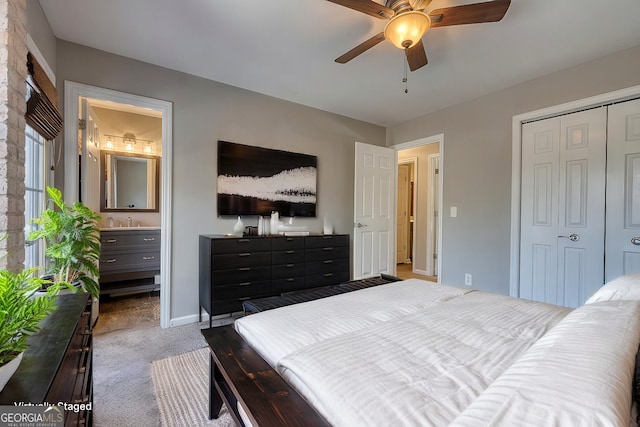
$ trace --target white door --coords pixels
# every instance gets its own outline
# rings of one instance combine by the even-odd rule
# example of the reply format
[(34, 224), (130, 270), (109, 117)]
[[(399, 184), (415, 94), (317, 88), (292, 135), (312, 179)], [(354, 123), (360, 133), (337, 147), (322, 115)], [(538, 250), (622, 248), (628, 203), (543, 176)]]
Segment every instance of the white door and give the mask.
[(439, 229), (439, 207), (441, 203), (439, 190), (440, 186), (440, 154), (433, 154), (428, 156), (429, 166), (429, 194), (427, 203), (429, 230), (430, 236), (427, 245), (427, 275), (434, 276), (438, 276), (438, 245), (439, 237), (438, 233)]
[(358, 279), (375, 276), (381, 273), (395, 274), (395, 234), (394, 230), (395, 202), (396, 151), (392, 149), (356, 142), (355, 150), (354, 195), (353, 271), (354, 279)]
[(606, 108), (599, 108), (531, 123), (523, 125), (522, 146), (520, 297), (571, 307), (579, 306), (602, 285), (604, 278), (604, 249), (606, 138)]
[(608, 161), (607, 208), (607, 221), (606, 230), (607, 234), (606, 257), (606, 281), (610, 280), (623, 274), (640, 273), (640, 100), (635, 100), (609, 106), (609, 118), (607, 152)]
[(397, 263), (403, 263), (409, 260), (409, 222), (409, 193), (410, 189), (409, 182), (409, 164), (398, 164), (397, 197), (397, 231), (396, 236), (397, 240), (396, 247), (396, 257)]
[(78, 134), (81, 150), (81, 181), (86, 184), (81, 186), (80, 200), (88, 207), (95, 212), (100, 212), (100, 189), (102, 184), (100, 178), (100, 134), (99, 121), (96, 114), (85, 98), (81, 98), (80, 119)]

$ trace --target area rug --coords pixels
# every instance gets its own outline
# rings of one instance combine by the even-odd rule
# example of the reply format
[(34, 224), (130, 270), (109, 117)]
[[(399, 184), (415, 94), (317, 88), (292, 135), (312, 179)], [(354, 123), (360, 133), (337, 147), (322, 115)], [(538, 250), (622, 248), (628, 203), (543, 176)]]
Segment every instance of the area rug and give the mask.
[(152, 378), (157, 403), (160, 411), (161, 425), (169, 427), (199, 426), (230, 427), (235, 425), (225, 406), (223, 406), (220, 417), (214, 420), (208, 420), (208, 405), (209, 389), (208, 385), (209, 373), (209, 352), (207, 347), (194, 351), (152, 362), (151, 367)]

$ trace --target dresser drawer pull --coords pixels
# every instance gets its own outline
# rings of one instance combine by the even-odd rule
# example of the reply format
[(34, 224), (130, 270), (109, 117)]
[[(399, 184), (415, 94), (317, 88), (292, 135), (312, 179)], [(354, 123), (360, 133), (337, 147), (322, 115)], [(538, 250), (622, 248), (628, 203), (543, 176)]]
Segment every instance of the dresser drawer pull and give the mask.
[(286, 281), (288, 282), (292, 282), (296, 279), (292, 278), (287, 278)]
[(334, 262), (333, 260), (326, 260), (322, 262), (325, 264), (330, 264)]
[(251, 285), (251, 282), (241, 282), (243, 283), (239, 283), (238, 286), (247, 286)]
[(150, 241), (155, 241), (155, 238), (153, 237), (149, 238), (143, 238), (143, 239), (145, 242)]
[(239, 301), (243, 301), (251, 299), (253, 297), (248, 296), (250, 297), (242, 297), (238, 298)]
[(239, 270), (237, 271), (250, 271), (251, 269), (251, 267), (242, 267), (237, 269)]
[(240, 239), (239, 238), (238, 243), (249, 243), (250, 241), (250, 239)]
[(329, 277), (333, 276), (333, 273), (328, 273), (324, 274), (324, 277)]
[(155, 259), (155, 256), (143, 256), (142, 259), (145, 260), (151, 260)]
[(331, 247), (325, 247), (324, 246), (323, 251), (331, 251), (335, 248)]
[(287, 263), (286, 268), (292, 268), (296, 265), (294, 264), (288, 264)]
[(106, 238), (105, 243), (116, 243), (117, 241), (117, 239), (107, 239)]
[(288, 254), (293, 254), (297, 251), (293, 250), (289, 250), (284, 253)]
[(251, 253), (240, 253), (239, 252), (238, 257), (244, 257), (251, 256)]
[(113, 263), (117, 261), (117, 259), (113, 258), (111, 259), (105, 260), (104, 263)]

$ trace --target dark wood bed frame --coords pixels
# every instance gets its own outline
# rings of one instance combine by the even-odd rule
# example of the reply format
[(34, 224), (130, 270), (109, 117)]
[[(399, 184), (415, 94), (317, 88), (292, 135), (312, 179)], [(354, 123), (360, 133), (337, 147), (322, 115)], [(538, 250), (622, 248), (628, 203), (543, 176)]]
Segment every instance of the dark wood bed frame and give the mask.
[(300, 427), (323, 426), (330, 426), (324, 418), (311, 406), (260, 356), (245, 342), (232, 326), (224, 326), (201, 330), (210, 349), (209, 410), (209, 419), (217, 418), (224, 402), (237, 426), (245, 426), (238, 409), (238, 402), (242, 405), (251, 423), (256, 427), (283, 427), (296, 426)]

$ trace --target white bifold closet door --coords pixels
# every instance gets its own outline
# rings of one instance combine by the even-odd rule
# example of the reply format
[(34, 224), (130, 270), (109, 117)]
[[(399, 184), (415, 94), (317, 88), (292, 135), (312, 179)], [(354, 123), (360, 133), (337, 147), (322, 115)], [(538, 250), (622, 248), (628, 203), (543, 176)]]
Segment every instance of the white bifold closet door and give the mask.
[(640, 100), (633, 100), (609, 106), (609, 118), (607, 152), (608, 163), (607, 204), (607, 218), (606, 267), (606, 281), (610, 280), (620, 275), (640, 272)]
[(603, 284), (604, 276), (606, 155), (607, 108), (603, 107), (538, 121), (523, 125), (522, 147), (521, 213), (520, 288), (520, 297), (570, 307), (578, 307)]

